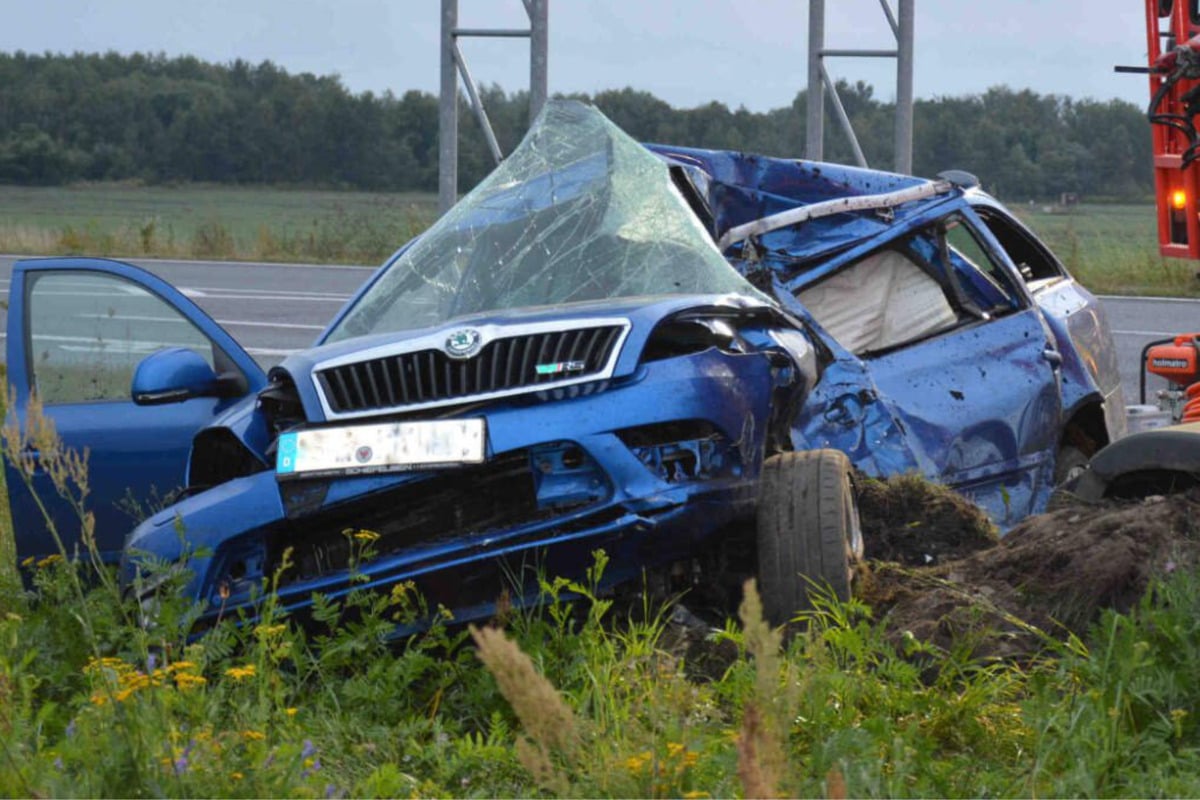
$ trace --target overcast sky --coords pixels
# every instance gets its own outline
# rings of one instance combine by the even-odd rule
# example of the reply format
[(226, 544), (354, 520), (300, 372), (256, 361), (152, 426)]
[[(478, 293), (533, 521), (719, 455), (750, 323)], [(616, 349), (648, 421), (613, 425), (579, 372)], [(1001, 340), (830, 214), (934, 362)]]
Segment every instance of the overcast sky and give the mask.
[[(352, 91), (438, 91), (440, 0), (76, 0), (0, 0), (0, 51), (153, 51), (194, 55), (210, 61), (270, 60), (292, 72), (337, 73)], [(787, 105), (805, 85), (808, 3), (804, 0), (550, 0), (550, 92), (585, 92), (629, 86), (651, 92), (679, 108), (715, 101), (760, 111)], [(1143, 4), (1137, 0), (1093, 0), (1087, 3), (1052, 0), (916, 0), (915, 88), (918, 97), (970, 94), (998, 85), (1098, 99), (1121, 98), (1143, 105), (1148, 97), (1145, 78), (1112, 73), (1114, 64), (1144, 64)], [(826, 47), (892, 49), (895, 41), (877, 0), (827, 0)], [(468, 40), (462, 44), (468, 64), (480, 83), (497, 83), (509, 90), (528, 87), (528, 45), (525, 40)], [(459, 22), (463, 27), (527, 27), (522, 0), (459, 0)], [(872, 82), (880, 99), (894, 99), (895, 61), (833, 59), (828, 66), (834, 77)]]

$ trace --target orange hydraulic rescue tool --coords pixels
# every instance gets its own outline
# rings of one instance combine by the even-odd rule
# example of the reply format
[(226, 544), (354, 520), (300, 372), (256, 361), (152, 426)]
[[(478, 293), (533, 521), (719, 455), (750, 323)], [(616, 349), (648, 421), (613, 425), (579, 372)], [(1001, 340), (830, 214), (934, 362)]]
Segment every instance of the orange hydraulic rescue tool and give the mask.
[(1169, 382), (1169, 388), (1159, 392), (1159, 406), (1164, 410), (1171, 410), (1173, 422), (1191, 422), (1200, 421), (1200, 333), (1188, 333), (1148, 344), (1142, 351), (1143, 372), (1141, 376), (1141, 402), (1145, 404), (1145, 376), (1147, 372), (1161, 376)]

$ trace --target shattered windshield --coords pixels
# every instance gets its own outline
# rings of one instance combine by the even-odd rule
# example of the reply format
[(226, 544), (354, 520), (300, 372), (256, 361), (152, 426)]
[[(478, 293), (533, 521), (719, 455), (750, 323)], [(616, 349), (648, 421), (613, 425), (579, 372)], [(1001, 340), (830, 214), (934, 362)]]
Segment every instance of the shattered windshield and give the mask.
[(325, 341), (436, 325), (461, 316), (508, 309), (651, 295), (740, 293), (759, 295), (725, 260), (673, 184), (666, 165), (590, 106), (562, 100), (549, 102), (516, 151), (391, 264), (332, 331)]

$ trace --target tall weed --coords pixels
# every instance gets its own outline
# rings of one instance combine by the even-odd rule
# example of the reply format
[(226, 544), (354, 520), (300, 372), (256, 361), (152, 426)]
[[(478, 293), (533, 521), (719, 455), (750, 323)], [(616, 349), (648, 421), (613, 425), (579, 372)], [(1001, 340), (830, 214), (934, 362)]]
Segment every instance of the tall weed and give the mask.
[[(280, 607), (273, 576), (264, 581), (252, 614), (231, 614), (198, 639), (187, 634), (196, 610), (182, 593), (177, 566), (147, 562), (148, 575), (124, 594), (85, 536), (81, 552), (61, 552), (26, 565), (30, 586), (6, 585), (0, 609), (0, 794), (31, 796), (401, 796), (530, 796), (535, 794), (666, 797), (769, 796), (1192, 795), (1200, 793), (1200, 726), (1194, 716), (1200, 701), (1200, 578), (1182, 571), (1155, 585), (1131, 614), (1107, 613), (1087, 639), (1069, 639), (1032, 666), (977, 659), (968, 645), (945, 651), (892, 627), (861, 603), (818, 597), (787, 642), (763, 622), (753, 587), (747, 587), (740, 617), (688, 648), (672, 645), (668, 610), (649, 603), (627, 610), (601, 589), (607, 560), (601, 552), (583, 581), (543, 576), (541, 609), (508, 609), (497, 627), (464, 630), (446, 609), (428, 608), (410, 583), (381, 594), (358, 586), (342, 599), (315, 597), (311, 622), (301, 625)], [(87, 517), (86, 455), (63, 452), (55, 473), (80, 516)], [(5, 455), (13, 462), (35, 440), (43, 454), (57, 454), (52, 428), (34, 414), (30, 428), (4, 432)], [(689, 678), (687, 661), (695, 649), (728, 652), (727, 668), (706, 681)], [(348, 529), (356, 564), (373, 557), (374, 533)]]

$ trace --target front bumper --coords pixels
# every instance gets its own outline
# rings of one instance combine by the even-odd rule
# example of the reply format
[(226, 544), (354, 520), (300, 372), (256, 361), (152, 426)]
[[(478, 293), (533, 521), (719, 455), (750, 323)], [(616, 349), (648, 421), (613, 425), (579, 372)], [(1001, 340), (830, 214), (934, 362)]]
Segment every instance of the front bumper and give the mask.
[[(609, 555), (606, 584), (635, 578), (642, 570), (689, 557), (710, 535), (752, 511), (772, 392), (772, 372), (767, 357), (710, 351), (645, 364), (631, 379), (586, 397), (518, 403), (486, 409), (489, 462), (478, 468), (279, 483), (270, 471), (235, 480), (183, 501), (143, 524), (131, 536), (126, 549), (188, 564), (194, 575), (188, 589), (209, 622), (237, 607), (252, 606), (276, 572), (281, 606), (295, 612), (310, 606), (313, 592), (336, 598), (355, 588), (381, 588), (412, 579), (431, 608), (440, 603), (463, 619), (487, 614), (501, 593), (517, 600), (537, 591), (537, 576), (581, 577), (597, 548)], [(130, 558), (122, 574), (128, 582), (135, 575), (137, 558)]]

